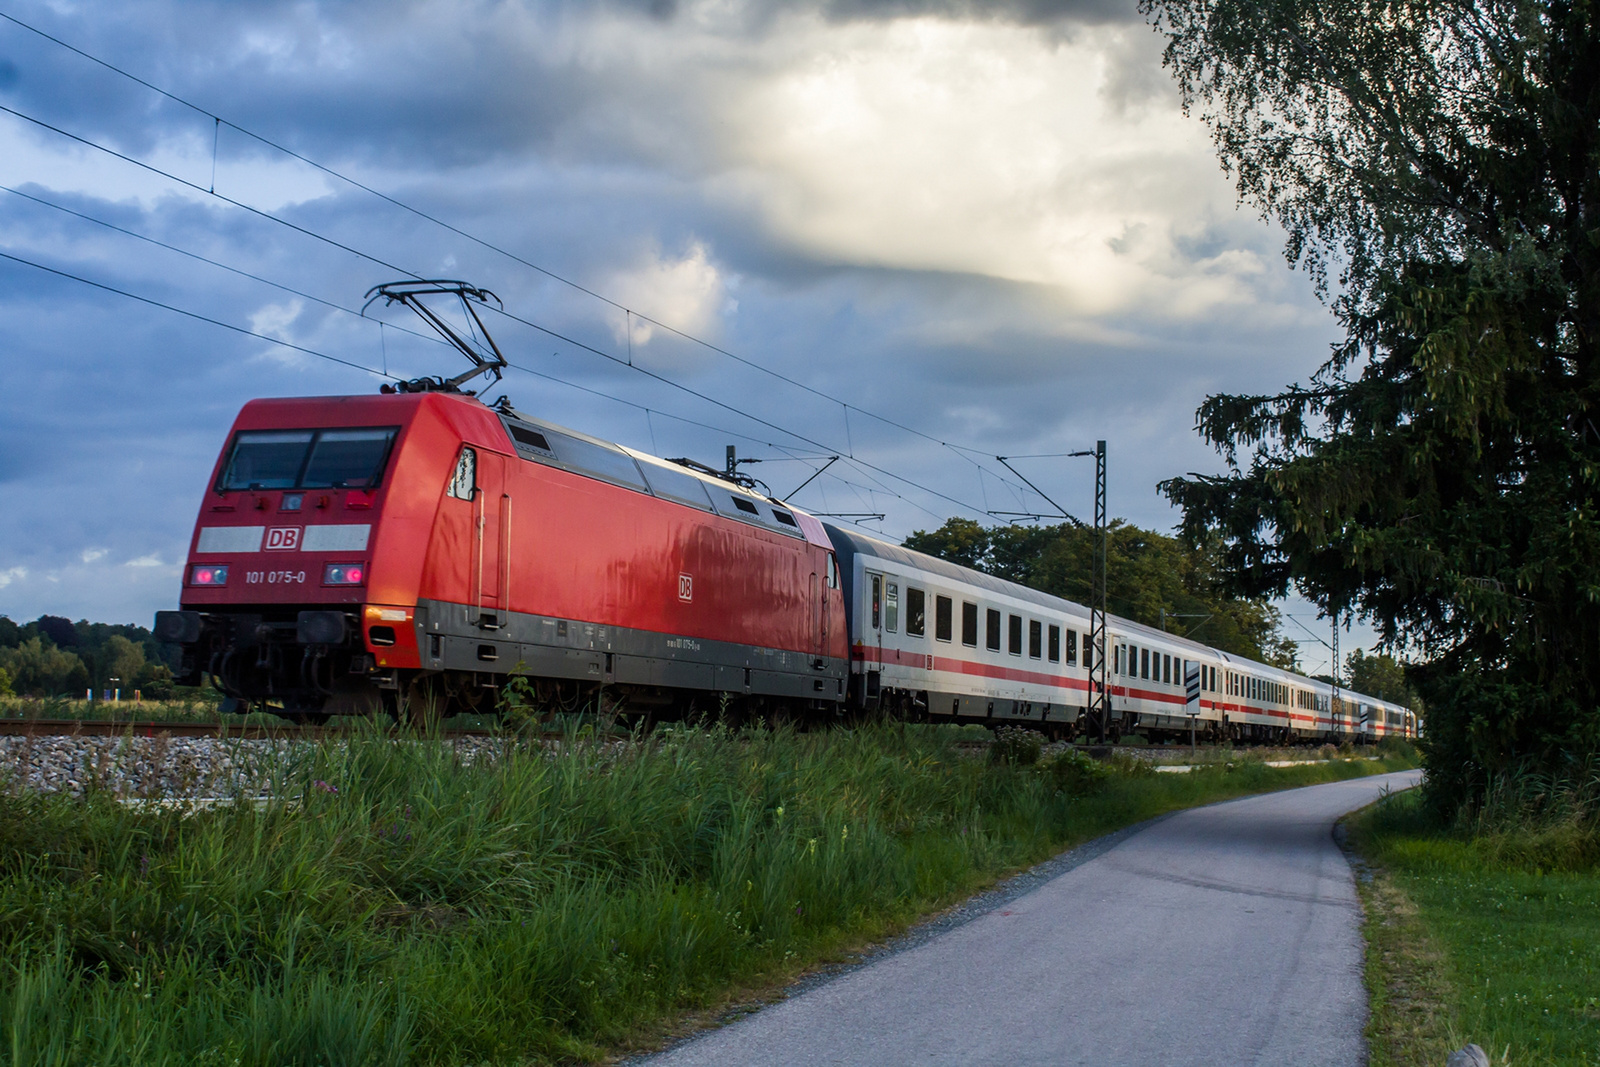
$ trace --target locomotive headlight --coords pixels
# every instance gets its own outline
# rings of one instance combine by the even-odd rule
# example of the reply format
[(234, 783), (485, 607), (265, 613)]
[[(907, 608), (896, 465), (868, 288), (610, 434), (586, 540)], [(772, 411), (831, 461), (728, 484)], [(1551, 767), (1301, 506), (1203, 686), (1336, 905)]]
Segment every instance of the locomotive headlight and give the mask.
[(325, 567), (324, 578), (324, 585), (359, 585), (363, 583), (365, 578), (365, 568), (363, 564), (329, 564)]
[(228, 573), (228, 565), (212, 565), (204, 564), (193, 566), (191, 573), (191, 584), (197, 586), (221, 586), (226, 584)]

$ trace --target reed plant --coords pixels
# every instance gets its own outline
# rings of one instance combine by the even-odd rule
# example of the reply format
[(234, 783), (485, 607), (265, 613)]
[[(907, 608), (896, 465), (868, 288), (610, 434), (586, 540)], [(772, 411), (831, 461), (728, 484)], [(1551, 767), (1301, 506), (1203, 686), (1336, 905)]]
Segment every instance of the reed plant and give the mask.
[(457, 747), (444, 738), (398, 741), (373, 727), (344, 739), (284, 748), (273, 801), (188, 812), (126, 806), (101, 790), (79, 798), (18, 792), (0, 782), (0, 1064), (470, 1064), (592, 1060), (649, 1039), (682, 1012), (722, 1005), (733, 991), (781, 981), (842, 950), (868, 942), (1060, 848), (1166, 810), (1257, 790), (1353, 776), (1385, 768), (1365, 762), (1275, 771), (1259, 766), (1155, 776), (1137, 761), (1086, 769), (1080, 756), (1029, 764), (972, 759), (939, 727), (888, 725), (815, 732), (666, 728), (622, 742), (575, 730), (558, 746), (504, 735), (492, 749)]

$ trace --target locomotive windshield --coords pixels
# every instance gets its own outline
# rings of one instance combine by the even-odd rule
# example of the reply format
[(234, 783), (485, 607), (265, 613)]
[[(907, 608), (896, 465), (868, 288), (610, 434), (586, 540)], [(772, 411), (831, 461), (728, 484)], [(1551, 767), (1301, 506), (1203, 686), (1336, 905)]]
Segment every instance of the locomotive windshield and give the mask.
[(307, 430), (242, 431), (236, 437), (217, 489), (221, 491), (285, 489), (366, 488), (377, 484), (396, 433), (397, 427)]

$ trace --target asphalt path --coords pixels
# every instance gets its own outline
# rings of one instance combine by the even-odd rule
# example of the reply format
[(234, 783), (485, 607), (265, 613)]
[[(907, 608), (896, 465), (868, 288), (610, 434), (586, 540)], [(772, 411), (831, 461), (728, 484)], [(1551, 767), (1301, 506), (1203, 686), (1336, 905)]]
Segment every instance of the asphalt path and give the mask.
[(1360, 1065), (1366, 1060), (1361, 917), (1352, 872), (1331, 834), (1337, 817), (1419, 781), (1420, 772), (1404, 772), (1263, 795), (1184, 811), (1050, 862), (1041, 884), (1007, 896), (950, 929), (909, 942), (750, 1015), (642, 1061), (656, 1067), (715, 1065), (1141, 1065)]

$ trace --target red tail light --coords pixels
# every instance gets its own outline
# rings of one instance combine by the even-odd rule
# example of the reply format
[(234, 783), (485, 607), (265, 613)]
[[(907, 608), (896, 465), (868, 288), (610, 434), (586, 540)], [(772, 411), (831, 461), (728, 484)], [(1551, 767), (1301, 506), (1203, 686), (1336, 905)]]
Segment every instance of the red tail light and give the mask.
[(365, 579), (365, 564), (329, 564), (325, 567), (324, 580), (324, 585), (362, 585)]
[(221, 586), (226, 584), (228, 573), (228, 565), (217, 565), (203, 564), (194, 566), (191, 571), (190, 580), (191, 585), (200, 586)]

